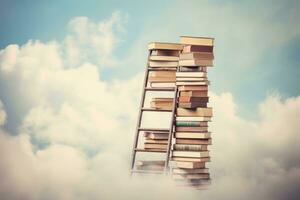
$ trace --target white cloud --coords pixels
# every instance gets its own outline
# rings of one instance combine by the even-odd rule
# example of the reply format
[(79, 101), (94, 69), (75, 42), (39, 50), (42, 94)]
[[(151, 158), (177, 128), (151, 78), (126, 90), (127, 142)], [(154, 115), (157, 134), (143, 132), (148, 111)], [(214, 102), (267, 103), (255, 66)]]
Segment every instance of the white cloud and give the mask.
[[(143, 75), (139, 74), (126, 80), (103, 81), (100, 69), (106, 66), (115, 64), (113, 52), (120, 39), (115, 32), (122, 32), (123, 17), (122, 13), (114, 13), (110, 19), (95, 24), (85, 17), (76, 18), (70, 22), (71, 32), (63, 42), (47, 42), (31, 41), (22, 46), (11, 45), (0, 51), (0, 80), (5, 80), (5, 89), (10, 90), (9, 97), (15, 101), (5, 103), (18, 102), (11, 106), (23, 106), (27, 108), (22, 122), (18, 128), (18, 135), (12, 136), (1, 128), (0, 133), (0, 194), (3, 199), (147, 199), (159, 198), (170, 199), (194, 199), (202, 197), (212, 199), (271, 199), (296, 198), (300, 177), (299, 168), (300, 161), (297, 155), (300, 149), (297, 143), (299, 141), (298, 126), (300, 97), (283, 100), (277, 96), (269, 96), (260, 106), (260, 121), (249, 121), (238, 116), (238, 108), (231, 93), (216, 94), (211, 93), (214, 110), (212, 157), (213, 162), (209, 165), (213, 179), (211, 190), (198, 192), (192, 191), (183, 191), (173, 187), (171, 182), (161, 178), (128, 180), (129, 155), (131, 148)], [(0, 103), (0, 126), (6, 122), (6, 113)], [(91, 58), (99, 54), (99, 60)], [(161, 116), (155, 123), (161, 123)]]

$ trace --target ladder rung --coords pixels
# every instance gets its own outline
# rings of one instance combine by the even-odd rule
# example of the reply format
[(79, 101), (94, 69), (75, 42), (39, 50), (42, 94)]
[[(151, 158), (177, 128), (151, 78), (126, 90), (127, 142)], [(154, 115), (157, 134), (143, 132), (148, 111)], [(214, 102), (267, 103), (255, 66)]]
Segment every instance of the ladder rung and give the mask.
[(164, 172), (165, 171), (161, 171), (147, 170), (131, 170), (132, 173), (141, 173), (156, 174), (163, 174)]
[(162, 109), (148, 108), (142, 108), (142, 111), (146, 111), (159, 112), (172, 112), (172, 110), (170, 109)]
[(175, 88), (174, 87), (166, 88), (156, 88), (146, 87), (145, 90), (148, 91), (175, 91)]
[(170, 130), (170, 129), (156, 128), (140, 128), (137, 130), (142, 131), (149, 131), (164, 132), (169, 132)]
[(144, 152), (159, 153), (166, 153), (167, 151), (168, 150), (154, 149), (142, 149), (136, 148), (135, 151), (140, 152)]

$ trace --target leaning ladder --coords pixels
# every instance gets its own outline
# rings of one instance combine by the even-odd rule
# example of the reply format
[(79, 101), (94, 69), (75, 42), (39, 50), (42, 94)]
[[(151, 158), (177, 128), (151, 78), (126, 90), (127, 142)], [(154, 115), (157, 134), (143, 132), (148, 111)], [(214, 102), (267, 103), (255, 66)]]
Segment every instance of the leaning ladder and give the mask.
[[(171, 152), (172, 140), (174, 130), (174, 126), (177, 100), (178, 90), (177, 86), (170, 88), (155, 88), (147, 87), (148, 83), (149, 71), (168, 71), (170, 70), (148, 67), (149, 60), (152, 50), (149, 50), (144, 79), (142, 95), (140, 105), (135, 135), (132, 152), (131, 161), (131, 169), (130, 174), (137, 173), (152, 173), (156, 174), (159, 173), (163, 173), (168, 174), (169, 170), (170, 152)], [(152, 150), (142, 149), (138, 148), (138, 144), (140, 133), (143, 131), (148, 131), (167, 132), (169, 133), (168, 138), (167, 150)], [(165, 163), (164, 170), (162, 171), (138, 170), (134, 170), (135, 166), (136, 154), (138, 152), (163, 153), (165, 153)], [(165, 109), (161, 109), (145, 108), (144, 106), (145, 100), (145, 96), (147, 91), (170, 92), (174, 92), (173, 102), (173, 106), (172, 110)], [(142, 117), (143, 113), (148, 111), (149, 112), (172, 112), (171, 119), (169, 129), (146, 128), (141, 128)], [(178, 66), (177, 68), (174, 70), (177, 70)]]

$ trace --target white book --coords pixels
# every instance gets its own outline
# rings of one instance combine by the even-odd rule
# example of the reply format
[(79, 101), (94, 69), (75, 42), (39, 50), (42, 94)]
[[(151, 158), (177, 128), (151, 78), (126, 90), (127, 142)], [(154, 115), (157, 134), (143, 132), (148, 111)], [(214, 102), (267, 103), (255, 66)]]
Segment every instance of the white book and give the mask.
[(204, 81), (199, 81), (195, 82), (183, 81), (176, 81), (176, 85), (180, 86), (181, 85), (210, 85), (210, 81), (206, 81), (208, 80)]
[(199, 82), (206, 81), (207, 81), (207, 78), (205, 77), (176, 77), (176, 81), (179, 82), (190, 82), (190, 81), (194, 82), (198, 82), (201, 81)]
[(204, 133), (200, 132), (175, 132), (175, 138), (193, 139), (207, 139), (211, 138), (211, 133), (209, 132), (202, 132)]
[(149, 67), (176, 67), (178, 66), (178, 62), (176, 61), (149, 61)]
[(207, 75), (207, 73), (205, 72), (176, 72), (176, 77), (206, 77)]
[(176, 117), (176, 121), (211, 121), (211, 117), (195, 116), (197, 117), (188, 117), (185, 116), (181, 117)]
[(181, 157), (209, 157), (209, 151), (172, 151), (172, 155), (174, 156)]
[(175, 56), (157, 56), (153, 55), (148, 59), (155, 61), (178, 61), (179, 59), (179, 57)]
[(173, 82), (151, 82), (150, 86), (154, 88), (158, 88), (163, 87), (170, 88), (175, 87), (175, 83)]

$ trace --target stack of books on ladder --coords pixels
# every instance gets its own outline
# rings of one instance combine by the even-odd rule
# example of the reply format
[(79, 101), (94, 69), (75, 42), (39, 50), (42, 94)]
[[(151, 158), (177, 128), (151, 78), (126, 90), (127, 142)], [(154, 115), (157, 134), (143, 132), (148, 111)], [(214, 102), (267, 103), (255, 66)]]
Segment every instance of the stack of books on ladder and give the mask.
[[(154, 111), (158, 111), (158, 115), (160, 115), (159, 111), (160, 112), (172, 112), (173, 106), (173, 98), (169, 97), (162, 97), (156, 95), (161, 95), (162, 92), (174, 92), (175, 85), (176, 79), (176, 73), (178, 66), (179, 56), (182, 49), (184, 45), (172, 43), (165, 43), (155, 42), (149, 44), (148, 47), (150, 55), (149, 54), (148, 67), (149, 73), (147, 87), (156, 92), (151, 96), (155, 96), (151, 99), (149, 107)], [(170, 131), (162, 131), (158, 130), (144, 131), (144, 152), (150, 152), (163, 153), (167, 153), (168, 142)], [(165, 155), (162, 160), (141, 160), (136, 163), (136, 169), (146, 171), (146, 170), (153, 171), (163, 171), (165, 168)]]
[(207, 68), (213, 66), (213, 38), (208, 38), (188, 37), (182, 36), (179, 43), (184, 44), (183, 50), (179, 56), (179, 70), (176, 74), (176, 83), (179, 91), (177, 113), (176, 111), (175, 144), (173, 145), (172, 160), (175, 161), (175, 166), (172, 170), (172, 176), (178, 185), (185, 186), (189, 186), (198, 189), (205, 189), (210, 183), (210, 175), (206, 165), (210, 160), (208, 145), (212, 144), (211, 134), (208, 129), (208, 124), (211, 120), (212, 114), (212, 108), (207, 106), (209, 101), (208, 92), (208, 88), (209, 82), (207, 78)]

